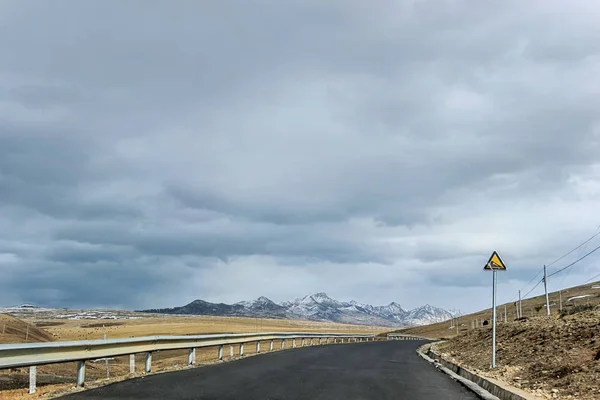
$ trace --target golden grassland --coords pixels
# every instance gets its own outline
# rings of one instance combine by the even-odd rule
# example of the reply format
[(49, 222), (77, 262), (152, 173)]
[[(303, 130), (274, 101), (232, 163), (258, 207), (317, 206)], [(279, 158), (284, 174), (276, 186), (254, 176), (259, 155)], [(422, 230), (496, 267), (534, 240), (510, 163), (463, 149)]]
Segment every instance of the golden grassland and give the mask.
[[(162, 335), (186, 335), (220, 333), (242, 333), (275, 331), (284, 332), (322, 332), (378, 334), (386, 331), (386, 328), (379, 327), (294, 320), (283, 320), (260, 318), (218, 317), (206, 316), (143, 316), (138, 319), (110, 320), (99, 320), (83, 319), (79, 320), (47, 319), (37, 322), (34, 318), (22, 320), (5, 315), (0, 315), (0, 324), (4, 323), (6, 334), (0, 334), (0, 343), (25, 343), (25, 335), (29, 334), (28, 341), (58, 341), (102, 339), (106, 331), (106, 338), (123, 338)], [(38, 367), (38, 389), (35, 395), (28, 395), (28, 368), (20, 368), (0, 371), (0, 400), (50, 398), (80, 389), (75, 388), (76, 363), (64, 363)], [(139, 353), (136, 357), (136, 374), (129, 374), (129, 356), (117, 357), (109, 362), (109, 379), (105, 361), (88, 362), (86, 366), (86, 387), (91, 388), (120, 380), (143, 375), (144, 355)], [(154, 373), (187, 368), (187, 350), (178, 350), (157, 352), (153, 355), (152, 372)], [(217, 362), (217, 347), (197, 349), (196, 365), (205, 365)], [(224, 350), (224, 362), (239, 358), (239, 345), (233, 345), (233, 358), (227, 345)], [(244, 357), (256, 354), (255, 342), (244, 346)], [(261, 342), (261, 352), (268, 351), (270, 342)], [(292, 340), (286, 340), (285, 348), (289, 350), (292, 346)], [(281, 342), (277, 342), (274, 349), (279, 351)]]

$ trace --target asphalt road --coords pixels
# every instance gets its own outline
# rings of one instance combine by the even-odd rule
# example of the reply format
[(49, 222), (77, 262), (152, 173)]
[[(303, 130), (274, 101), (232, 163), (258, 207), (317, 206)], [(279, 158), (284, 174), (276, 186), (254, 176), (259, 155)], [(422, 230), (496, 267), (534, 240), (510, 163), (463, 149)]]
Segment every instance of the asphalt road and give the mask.
[(380, 342), (316, 346), (276, 352), (247, 358), (237, 361), (190, 369), (183, 371), (150, 375), (63, 397), (65, 399), (152, 399), (287, 400), (333, 400), (337, 399), (384, 400), (439, 400), (477, 399), (476, 396), (416, 355), (415, 350), (423, 341), (386, 341)]

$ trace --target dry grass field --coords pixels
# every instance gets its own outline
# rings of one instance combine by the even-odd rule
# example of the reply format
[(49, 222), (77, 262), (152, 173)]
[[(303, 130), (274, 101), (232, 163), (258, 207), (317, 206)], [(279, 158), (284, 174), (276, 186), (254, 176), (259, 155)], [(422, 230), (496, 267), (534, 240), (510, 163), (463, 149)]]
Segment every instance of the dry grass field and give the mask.
[[(401, 332), (448, 340), (435, 346), (444, 357), (482, 375), (498, 379), (545, 398), (580, 400), (600, 400), (600, 389), (597, 384), (600, 373), (600, 282), (594, 282), (549, 294), (551, 317), (546, 316), (545, 296), (539, 296), (522, 301), (523, 317), (516, 320), (516, 307), (512, 304), (506, 304), (507, 318), (504, 322), (504, 305), (500, 305), (497, 310), (499, 319), (497, 335), (497, 369), (490, 368), (492, 334), (491, 329), (491, 309), (463, 316), (451, 327), (451, 322), (447, 322), (400, 330)], [(479, 327), (473, 327), (476, 320)]]
[[(141, 315), (136, 319), (109, 320), (87, 319), (71, 320), (46, 318), (39, 320), (32, 316), (23, 320), (0, 314), (0, 343), (24, 343), (27, 336), (27, 342), (103, 339), (105, 330), (107, 338), (123, 338), (162, 335), (187, 335), (217, 333), (241, 333), (274, 331), (291, 332), (323, 332), (379, 334), (386, 328), (365, 326), (305, 321), (226, 317), (194, 316), (151, 316)], [(49, 398), (75, 390), (76, 363), (64, 363), (38, 367), (38, 392), (34, 395), (27, 394), (28, 380), (28, 368), (21, 368), (0, 371), (0, 400)], [(108, 376), (106, 361), (88, 362), (86, 368), (86, 387), (93, 387), (143, 374), (144, 354), (136, 355), (136, 375), (129, 374), (129, 357), (118, 357), (108, 362)], [(187, 350), (156, 352), (153, 356), (152, 373), (187, 368)], [(217, 347), (197, 350), (197, 365), (204, 365), (217, 362)], [(244, 346), (244, 356), (255, 355), (257, 347), (253, 344)], [(231, 360), (228, 346), (223, 353), (225, 361)], [(233, 349), (234, 359), (238, 358), (239, 346), (235, 345)], [(269, 342), (263, 342), (260, 347), (263, 352), (269, 348)], [(291, 348), (292, 344), (290, 339), (285, 344), (286, 349)], [(5, 334), (1, 335), (3, 323), (5, 327)]]
[[(493, 311), (489, 308), (478, 312), (462, 316), (457, 319), (458, 323), (446, 322), (417, 327), (397, 330), (397, 332), (424, 336), (430, 338), (445, 339), (449, 339), (465, 333), (473, 329), (475, 321), (480, 326), (490, 326)], [(559, 315), (561, 301), (563, 309), (567, 310), (582, 304), (600, 305), (600, 281), (549, 293), (551, 315)], [(543, 295), (522, 301), (523, 317), (534, 317), (546, 315), (545, 300), (545, 296)], [(516, 306), (512, 303), (508, 304), (502, 304), (497, 306), (497, 319), (504, 321), (505, 309), (508, 322), (517, 319)]]

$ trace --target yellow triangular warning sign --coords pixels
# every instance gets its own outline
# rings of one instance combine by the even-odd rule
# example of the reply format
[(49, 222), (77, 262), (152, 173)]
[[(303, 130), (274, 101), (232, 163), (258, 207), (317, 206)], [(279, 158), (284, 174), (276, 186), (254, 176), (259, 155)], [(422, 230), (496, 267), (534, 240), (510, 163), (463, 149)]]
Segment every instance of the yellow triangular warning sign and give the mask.
[(504, 263), (501, 259), (496, 251), (494, 251), (484, 268), (484, 270), (506, 270), (506, 267)]

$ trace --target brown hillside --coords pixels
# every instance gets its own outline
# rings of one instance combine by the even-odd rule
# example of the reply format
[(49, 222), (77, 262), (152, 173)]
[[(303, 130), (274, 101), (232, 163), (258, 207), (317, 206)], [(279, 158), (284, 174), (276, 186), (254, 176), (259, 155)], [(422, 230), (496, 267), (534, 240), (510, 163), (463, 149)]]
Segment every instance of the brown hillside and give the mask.
[(586, 310), (595, 306), (580, 306), (581, 312), (573, 309), (574, 314), (564, 316), (524, 318), (522, 320), (499, 324), (497, 335), (497, 369), (491, 370), (491, 328), (487, 327), (475, 329), (437, 346), (442, 355), (478, 372), (499, 379), (536, 394), (540, 394), (559, 399), (600, 400), (600, 388), (597, 383), (600, 372), (600, 310)]
[[(459, 335), (465, 334), (477, 327), (488, 326), (491, 322), (492, 310), (489, 308), (478, 312), (461, 316), (454, 321), (450, 321), (404, 329), (396, 330), (399, 332), (433, 338), (449, 339)], [(560, 305), (565, 312), (579, 305), (600, 305), (600, 281), (598, 281), (549, 293), (551, 314), (556, 317), (560, 312)], [(545, 301), (545, 295), (535, 296), (522, 301), (523, 316), (528, 318), (546, 316)], [(516, 307), (514, 303), (498, 304), (497, 311), (498, 320), (504, 322), (505, 306), (507, 321), (516, 321)]]
[(44, 330), (36, 327), (21, 320), (6, 314), (0, 314), (0, 343), (14, 343), (37, 342), (43, 342), (54, 341), (53, 336)]

